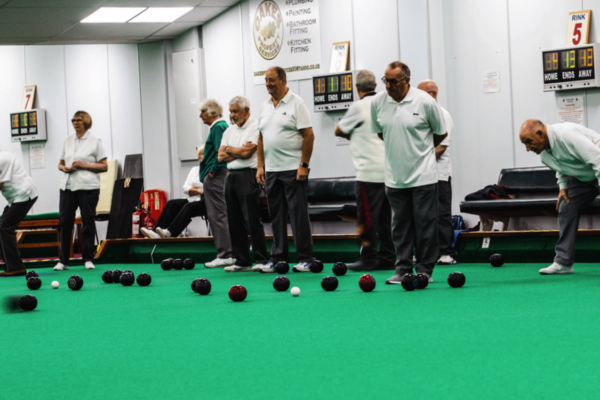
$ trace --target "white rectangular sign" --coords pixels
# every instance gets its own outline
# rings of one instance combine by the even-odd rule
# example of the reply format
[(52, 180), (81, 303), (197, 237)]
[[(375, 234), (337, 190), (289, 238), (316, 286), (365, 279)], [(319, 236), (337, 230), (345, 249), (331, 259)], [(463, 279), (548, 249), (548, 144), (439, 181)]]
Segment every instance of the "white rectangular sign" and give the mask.
[(30, 168), (33, 169), (41, 169), (45, 168), (45, 144), (30, 144), (29, 148)]
[(482, 73), (483, 85), (483, 93), (495, 93), (500, 91), (500, 84), (499, 71), (485, 71)]
[(578, 124), (585, 126), (585, 105), (584, 98), (582, 94), (577, 96), (561, 97), (557, 97), (558, 113), (558, 122), (561, 123), (566, 122), (570, 122)]
[(292, 80), (307, 79), (321, 73), (321, 58), (319, 0), (250, 0), (250, 36), (254, 44), (252, 48), (252, 63), (253, 79), (255, 84), (263, 84), (266, 70), (274, 66), (278, 66), (285, 69), (288, 81)]

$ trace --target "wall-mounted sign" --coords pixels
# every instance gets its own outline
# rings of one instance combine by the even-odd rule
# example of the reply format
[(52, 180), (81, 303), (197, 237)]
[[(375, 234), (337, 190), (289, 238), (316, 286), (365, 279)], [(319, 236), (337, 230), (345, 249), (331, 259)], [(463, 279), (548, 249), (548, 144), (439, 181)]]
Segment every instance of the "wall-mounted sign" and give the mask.
[(313, 0), (309, 2), (294, 0), (250, 0), (250, 36), (254, 44), (252, 48), (252, 63), (253, 79), (255, 84), (264, 84), (264, 76), (267, 70), (275, 65), (285, 69), (288, 80), (308, 79), (321, 72), (320, 21), (319, 10), (319, 0)]

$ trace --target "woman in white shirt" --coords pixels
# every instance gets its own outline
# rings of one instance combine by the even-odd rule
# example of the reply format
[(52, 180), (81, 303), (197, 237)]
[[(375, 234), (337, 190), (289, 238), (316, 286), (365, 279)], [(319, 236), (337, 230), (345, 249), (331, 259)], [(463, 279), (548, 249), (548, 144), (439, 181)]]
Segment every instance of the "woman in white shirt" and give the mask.
[(78, 207), (81, 213), (83, 232), (82, 236), (83, 248), (83, 258), (86, 269), (94, 269), (95, 239), (96, 233), (95, 218), (100, 189), (100, 178), (98, 174), (107, 171), (107, 159), (101, 140), (88, 131), (92, 126), (92, 118), (86, 111), (77, 111), (71, 121), (76, 134), (68, 136), (64, 143), (63, 151), (58, 167), (63, 174), (60, 184), (59, 212), (60, 216), (60, 239), (61, 245), (59, 262), (53, 269), (57, 271), (68, 269), (71, 243), (76, 211)]
[[(173, 199), (168, 201), (155, 224), (155, 231), (143, 228), (139, 229), (146, 238), (162, 238), (177, 237), (184, 230), (194, 217), (202, 216), (206, 216), (206, 209), (204, 201), (201, 196), (203, 193), (203, 185), (199, 180), (199, 166), (195, 166), (190, 172), (183, 186), (183, 192), (188, 197), (180, 199)], [(203, 158), (203, 146), (198, 151), (198, 161), (201, 162)]]
[(37, 199), (38, 194), (34, 183), (23, 167), (19, 159), (12, 154), (4, 151), (0, 151), (0, 189), (8, 204), (5, 208), (0, 219), (0, 243), (2, 250), (2, 255), (5, 263), (6, 271), (0, 274), (0, 276), (15, 276), (26, 275), (26, 271), (19, 252), (16, 236), (16, 230), (18, 226), (27, 214)]

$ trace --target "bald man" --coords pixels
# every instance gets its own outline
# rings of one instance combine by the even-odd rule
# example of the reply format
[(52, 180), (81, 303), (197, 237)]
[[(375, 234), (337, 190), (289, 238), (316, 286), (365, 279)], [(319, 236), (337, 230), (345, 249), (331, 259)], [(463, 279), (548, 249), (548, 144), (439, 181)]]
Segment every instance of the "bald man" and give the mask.
[[(450, 155), (450, 139), (453, 129), (453, 122), (452, 118), (447, 110), (440, 106), (442, 110), (447, 133), (447, 136), (440, 144), (435, 147), (435, 155), (437, 163), (438, 177), (438, 196), (439, 216), (438, 220), (440, 257), (437, 262), (438, 265), (452, 265), (457, 263), (456, 258), (457, 254), (454, 248), (454, 230), (452, 226), (452, 192), (451, 179), (452, 169)], [(427, 93), (437, 101), (437, 97), (439, 90), (437, 84), (432, 80), (427, 80), (420, 82), (417, 88)]]
[(550, 125), (544, 125), (541, 121), (531, 119), (524, 122), (519, 133), (521, 142), (526, 146), (527, 151), (532, 151), (541, 156), (542, 163), (557, 172), (558, 185), (560, 190), (556, 206), (558, 214), (559, 238), (556, 247), (556, 254), (553, 264), (539, 271), (541, 275), (562, 274), (572, 274), (575, 251), (575, 244), (579, 223), (580, 216), (600, 193), (600, 134), (581, 125), (570, 123), (562, 123)]

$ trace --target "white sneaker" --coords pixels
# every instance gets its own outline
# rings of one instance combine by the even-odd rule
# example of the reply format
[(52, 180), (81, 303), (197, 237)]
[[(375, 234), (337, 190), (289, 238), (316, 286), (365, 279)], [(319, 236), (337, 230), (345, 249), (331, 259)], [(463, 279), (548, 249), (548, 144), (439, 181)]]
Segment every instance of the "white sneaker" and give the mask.
[(539, 270), (539, 273), (543, 275), (562, 274), (570, 274), (574, 273), (574, 272), (572, 267), (562, 265), (556, 262), (553, 262), (549, 267), (545, 268)]
[(68, 270), (68, 266), (63, 264), (60, 262), (58, 262), (56, 266), (52, 269), (55, 271), (57, 271)]
[(161, 236), (155, 232), (151, 230), (144, 228), (140, 228), (140, 231), (146, 238), (157, 239), (161, 238)]
[(225, 272), (242, 272), (251, 271), (253, 267), (249, 266), (242, 266), (232, 265), (234, 266), (229, 266), (224, 268)]
[(438, 261), (437, 262), (438, 265), (453, 265), (457, 263), (457, 262), (452, 256), (448, 255), (442, 255)]
[(90, 261), (86, 262), (85, 263), (85, 269), (95, 269), (95, 268), (94, 264)]
[(230, 266), (234, 265), (236, 260), (233, 258), (223, 259), (217, 258), (211, 262), (205, 263), (205, 267), (208, 268), (218, 268), (223, 267)]
[(171, 236), (171, 234), (168, 229), (163, 229), (159, 227), (156, 228), (156, 234), (157, 232), (159, 236), (160, 235), (161, 238), (170, 238)]
[(300, 262), (292, 268), (292, 271), (295, 272), (310, 272), (309, 263), (305, 262)]
[(275, 268), (275, 264), (272, 262), (268, 262), (267, 264), (263, 265), (259, 268), (259, 272), (262, 273), (272, 273), (276, 272)]
[(266, 267), (267, 264), (256, 264), (256, 265), (252, 267), (252, 271), (255, 272), (259, 272), (261, 269), (262, 268)]

